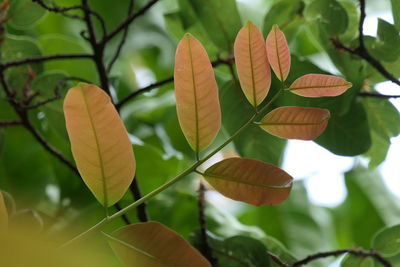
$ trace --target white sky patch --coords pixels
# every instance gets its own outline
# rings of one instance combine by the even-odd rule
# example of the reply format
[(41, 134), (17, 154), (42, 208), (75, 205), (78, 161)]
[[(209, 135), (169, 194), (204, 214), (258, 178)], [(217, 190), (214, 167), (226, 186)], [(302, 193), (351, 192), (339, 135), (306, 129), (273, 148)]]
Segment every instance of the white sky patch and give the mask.
[(314, 204), (331, 207), (339, 205), (346, 198), (346, 190), (343, 178), (343, 173), (349, 170), (353, 165), (353, 157), (348, 157), (338, 156), (332, 153), (320, 146), (310, 141), (290, 140), (286, 149), (283, 164), (283, 169), (293, 176), (295, 180), (303, 179), (305, 182), (309, 198)]

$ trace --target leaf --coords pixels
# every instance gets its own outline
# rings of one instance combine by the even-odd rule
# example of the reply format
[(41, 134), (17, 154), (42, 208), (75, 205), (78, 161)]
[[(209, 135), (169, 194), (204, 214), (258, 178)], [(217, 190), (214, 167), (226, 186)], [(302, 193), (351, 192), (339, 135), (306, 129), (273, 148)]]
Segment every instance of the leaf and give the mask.
[(43, 229), (44, 224), (43, 220), (39, 214), (35, 211), (30, 209), (26, 209), (18, 211), (11, 216), (9, 222), (10, 226), (9, 227), (10, 231), (12, 231), (16, 233), (21, 233), (21, 232), (29, 234), (40, 233)]
[(400, 0), (391, 0), (391, 8), (395, 25), (398, 30), (400, 30)]
[(125, 128), (119, 116), (108, 95), (102, 90), (95, 85), (85, 84), (80, 84), (77, 86), (69, 89), (64, 101), (64, 110), (67, 129), (72, 148), (72, 152), (79, 171), (84, 181), (100, 203), (106, 207), (110, 206), (120, 200), (131, 183), (135, 173), (135, 161), (132, 147)]
[(348, 17), (346, 11), (343, 7), (338, 1), (334, 0), (315, 0), (308, 5), (304, 13), (306, 17), (312, 20), (317, 20), (320, 27), (330, 36), (336, 36), (343, 33), (347, 30), (348, 24)]
[(370, 257), (362, 257), (354, 255), (348, 254), (346, 254), (346, 255), (343, 259), (340, 264), (341, 267), (355, 267), (353, 266), (362, 267), (374, 267), (374, 262), (372, 258)]
[(9, 23), (15, 28), (23, 30), (24, 29), (31, 28), (46, 14), (46, 10), (40, 6), (36, 3), (30, 0), (10, 0), (9, 15), (10, 18)]
[(8, 214), (7, 210), (2, 193), (0, 190), (0, 236), (6, 232), (8, 228)]
[(288, 106), (286, 107), (282, 107), (275, 109), (266, 115), (259, 124), (261, 128), (269, 133), (282, 138), (308, 140), (312, 140), (318, 137), (325, 129), (328, 123), (328, 119), (330, 118), (330, 114), (329, 110), (316, 108), (292, 107)]
[(342, 94), (353, 85), (342, 78), (331, 75), (319, 74), (308, 74), (300, 77), (294, 81), (288, 89), (291, 92), (298, 95), (306, 97), (316, 97), (337, 96)]
[(235, 61), (240, 82), (243, 91), (249, 102), (256, 107), (264, 100), (268, 93), (271, 82), (271, 77), (264, 40), (260, 31), (250, 20), (239, 32), (234, 43), (234, 51)]
[(198, 267), (211, 266), (205, 258), (185, 240), (180, 236), (160, 223), (156, 222), (148, 222), (144, 223), (132, 224), (121, 228), (114, 232), (112, 236), (108, 235), (109, 243), (113, 250), (126, 266), (147, 266), (151, 267), (156, 266), (186, 267), (190, 262), (190, 266)]
[(280, 30), (278, 26), (275, 24), (268, 35), (266, 41), (266, 46), (268, 58), (271, 67), (276, 75), (280, 81), (285, 81), (289, 73), (291, 61), (290, 52), (284, 33)]
[(400, 37), (398, 29), (394, 25), (387, 22), (381, 19), (378, 19), (377, 38), (369, 37), (366, 38), (365, 41), (367, 48), (371, 55), (379, 60), (390, 62), (394, 62), (399, 58), (400, 50)]
[(205, 179), (220, 193), (230, 198), (257, 206), (264, 205), (276, 205), (286, 200), (290, 192), (292, 184), (292, 177), (284, 171), (277, 167), (254, 159), (238, 158), (230, 158), (219, 162), (208, 168), (204, 174)]
[(399, 253), (400, 251), (400, 225), (396, 225), (394, 226), (385, 228), (381, 230), (377, 233), (373, 239), (372, 243), (372, 247), (379, 253), (386, 257), (391, 256), (392, 256)]
[[(231, 51), (233, 42), (234, 42), (236, 34), (241, 27), (240, 19), (235, 0), (188, 0), (200, 21), (210, 37), (210, 38), (221, 51)], [(209, 19), (211, 15), (212, 19)]]
[(371, 147), (371, 142), (370, 131), (365, 111), (362, 105), (354, 100), (349, 111), (342, 115), (332, 111), (331, 117), (328, 125), (323, 134), (314, 141), (332, 152), (338, 155), (351, 156), (358, 155), (366, 152)]
[(180, 125), (185, 136), (192, 149), (197, 153), (205, 149), (215, 138), (220, 129), (221, 121), (221, 114), (218, 96), (218, 89), (213, 70), (206, 52), (201, 43), (190, 34), (186, 34), (178, 45), (175, 61), (174, 77), (177, 111)]
[[(284, 150), (286, 144), (286, 140), (265, 133), (261, 128), (256, 125), (251, 125), (232, 141), (238, 153), (243, 157), (257, 159), (278, 166), (281, 164)], [(224, 128), (228, 134), (232, 135), (254, 115), (254, 109), (247, 100), (237, 82), (229, 81), (221, 89), (220, 97), (222, 112), (222, 121)]]

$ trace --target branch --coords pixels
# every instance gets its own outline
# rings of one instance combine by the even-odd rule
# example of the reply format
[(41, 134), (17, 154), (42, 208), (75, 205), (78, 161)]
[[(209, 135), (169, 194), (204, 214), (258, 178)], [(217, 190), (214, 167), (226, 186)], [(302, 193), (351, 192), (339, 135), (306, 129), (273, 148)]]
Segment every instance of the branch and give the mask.
[(106, 43), (112, 39), (127, 27), (130, 26), (128, 25), (134, 21), (134, 20), (143, 15), (155, 4), (160, 0), (151, 0), (144, 6), (141, 9), (130, 16), (123, 22), (114, 30), (109, 34), (103, 38), (102, 43)]
[(297, 261), (290, 266), (294, 267), (301, 266), (306, 264), (312, 261), (322, 258), (334, 256), (337, 256), (348, 253), (349, 254), (361, 257), (371, 257), (375, 259), (380, 262), (383, 266), (388, 267), (392, 267), (391, 263), (390, 263), (374, 250), (365, 251), (356, 249), (344, 249), (340, 250), (330, 251), (326, 252), (322, 252), (310, 255), (305, 258), (301, 260)]
[(277, 264), (282, 267), (287, 267), (290, 265), (286, 263), (281, 260), (277, 255), (272, 253), (268, 251), (267, 252), (267, 253), (270, 257), (272, 260), (273, 261)]
[[(124, 98), (115, 105), (117, 109), (119, 109), (125, 104), (129, 101), (146, 92), (148, 92), (155, 88), (159, 87), (168, 83), (173, 82), (173, 76), (171, 76), (171, 77), (149, 85), (133, 92)], [(233, 64), (235, 58), (231, 57), (227, 57), (229, 58), (222, 59), (218, 59), (212, 62), (212, 66), (215, 67), (224, 64), (229, 66)]]
[(12, 67), (28, 64), (39, 63), (52, 60), (71, 59), (80, 59), (89, 58), (89, 59), (93, 58), (93, 55), (89, 54), (58, 54), (54, 55), (42, 56), (37, 57), (27, 58), (22, 59), (8, 62), (1, 64), (1, 68), (6, 69)]
[(67, 7), (62, 7), (56, 6), (53, 2), (52, 6), (50, 6), (43, 2), (43, 0), (32, 0), (32, 2), (39, 4), (41, 7), (51, 12), (57, 13), (61, 13), (64, 16), (75, 19), (82, 20), (83, 20), (83, 18), (79, 16), (66, 13), (67, 12), (73, 10), (77, 10), (82, 9), (82, 6), (78, 5)]
[[(119, 44), (117, 48), (116, 52), (110, 62), (107, 68), (107, 73), (111, 72), (112, 67), (114, 63), (115, 63), (121, 52), (124, 44), (125, 44), (128, 33), (129, 28), (129, 24), (128, 26), (126, 26), (124, 30), (123, 35)], [(131, 14), (134, 6), (134, 0), (130, 0), (130, 2), (128, 8), (128, 19)]]
[(387, 79), (400, 86), (400, 81), (393, 75), (388, 71), (386, 69), (378, 60), (371, 56), (365, 46), (364, 40), (363, 29), (364, 21), (366, 16), (365, 7), (365, 0), (359, 0), (360, 6), (359, 34), (358, 38), (359, 42), (358, 48), (352, 49), (344, 45), (337, 39), (331, 39), (332, 43), (337, 49), (341, 49), (347, 51), (348, 53), (356, 55), (365, 60), (373, 67), (383, 76)]
[(22, 125), (22, 121), (14, 120), (9, 120), (7, 121), (0, 121), (0, 128), (3, 128), (11, 126), (15, 126)]
[(205, 187), (201, 180), (199, 181), (198, 198), (198, 211), (200, 231), (200, 235), (204, 250), (203, 252), (205, 257), (209, 260), (212, 266), (216, 266), (216, 259), (214, 258), (207, 234), (207, 229), (205, 211)]
[(400, 95), (386, 95), (375, 93), (364, 92), (360, 92), (359, 91), (358, 96), (365, 97), (369, 97), (382, 98), (386, 99), (393, 98), (400, 98)]

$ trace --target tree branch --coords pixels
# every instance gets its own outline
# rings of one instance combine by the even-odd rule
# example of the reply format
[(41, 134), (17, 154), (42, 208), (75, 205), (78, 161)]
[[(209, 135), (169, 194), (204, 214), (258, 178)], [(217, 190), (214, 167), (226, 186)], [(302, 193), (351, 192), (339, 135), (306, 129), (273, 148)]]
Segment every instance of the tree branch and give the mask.
[(5, 69), (22, 65), (29, 64), (39, 63), (47, 61), (55, 60), (70, 59), (80, 59), (89, 58), (89, 59), (93, 58), (93, 55), (89, 54), (57, 54), (55, 55), (41, 56), (37, 57), (27, 58), (22, 59), (8, 62), (1, 64), (2, 68)]
[[(146, 222), (149, 221), (149, 217), (147, 211), (147, 203), (145, 202), (143, 202), (136, 208), (138, 220), (142, 222)], [(129, 188), (132, 193), (135, 200), (136, 201), (142, 198), (142, 196), (139, 185), (137, 179), (137, 177), (135, 176)]]
[(128, 25), (134, 21), (134, 20), (143, 15), (155, 4), (160, 0), (150, 0), (146, 5), (141, 8), (141, 9), (134, 13), (130, 16), (124, 21), (114, 30), (106, 36), (103, 38), (102, 43), (104, 44), (108, 42), (112, 39), (127, 27), (130, 26)]
[(361, 257), (371, 257), (375, 259), (380, 262), (383, 266), (388, 267), (393, 267), (390, 263), (374, 250), (365, 251), (356, 249), (341, 249), (343, 250), (339, 250), (324, 252), (322, 252), (310, 255), (305, 258), (301, 260), (297, 261), (291, 265), (291, 267), (295, 267), (300, 266), (307, 264), (312, 261), (326, 257), (337, 256), (348, 253), (349, 254)]
[[(124, 30), (123, 35), (115, 53), (109, 64), (107, 68), (107, 72), (110, 73), (113, 65), (115, 63), (119, 56), (126, 41), (126, 37), (127, 39), (130, 24), (126, 26), (126, 27)], [(134, 6), (134, 0), (130, 0), (130, 2), (128, 8), (128, 19), (131, 14)]]
[(331, 39), (332, 43), (337, 49), (341, 49), (346, 51), (349, 53), (356, 55), (365, 60), (383, 76), (387, 79), (400, 86), (400, 81), (393, 75), (376, 59), (372, 56), (370, 54), (365, 46), (364, 40), (363, 29), (364, 21), (366, 16), (365, 7), (365, 0), (359, 0), (360, 6), (360, 16), (359, 25), (358, 30), (359, 28), (359, 34), (358, 38), (359, 42), (358, 47), (354, 49), (348, 47), (343, 44), (337, 39)]
[[(151, 91), (153, 89), (169, 83), (174, 81), (173, 80), (173, 76), (171, 76), (171, 77), (149, 85), (147, 86), (137, 90), (131, 93), (120, 101), (115, 105), (117, 109), (119, 109), (125, 104), (129, 101), (144, 93)], [(212, 62), (212, 67), (216, 67), (223, 64), (228, 65), (234, 64), (233, 63), (235, 58), (231, 57), (227, 57), (229, 58), (222, 59), (218, 59)]]
[(77, 10), (82, 9), (82, 6), (78, 5), (67, 7), (62, 7), (56, 6), (53, 2), (52, 6), (50, 6), (43, 2), (43, 0), (32, 0), (32, 2), (39, 4), (41, 7), (51, 12), (57, 13), (61, 13), (63, 16), (68, 17), (74, 19), (83, 20), (83, 18), (77, 15), (73, 15), (66, 13), (69, 11), (73, 10)]
[(22, 121), (14, 120), (7, 120), (5, 121), (0, 121), (0, 128), (3, 128), (11, 126), (17, 126), (22, 125)]

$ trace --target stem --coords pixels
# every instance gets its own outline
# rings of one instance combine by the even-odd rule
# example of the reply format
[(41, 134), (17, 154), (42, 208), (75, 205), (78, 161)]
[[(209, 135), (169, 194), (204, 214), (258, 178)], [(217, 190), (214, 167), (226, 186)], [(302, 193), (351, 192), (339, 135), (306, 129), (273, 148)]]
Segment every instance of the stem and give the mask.
[(279, 97), (283, 90), (282, 87), (271, 99), (269, 102), (256, 113), (241, 127), (229, 138), (222, 144), (215, 149), (202, 159), (198, 160), (184, 171), (161, 186), (124, 208), (110, 216), (105, 218), (101, 221), (86, 231), (80, 234), (64, 244), (62, 247), (67, 246), (79, 240), (95, 231), (99, 229), (110, 222), (114, 219), (119, 217), (125, 214), (138, 206), (154, 196), (162, 192), (186, 176), (191, 173), (196, 171), (197, 167), (201, 165), (222, 149), (251, 125), (256, 120), (257, 116), (261, 114)]

